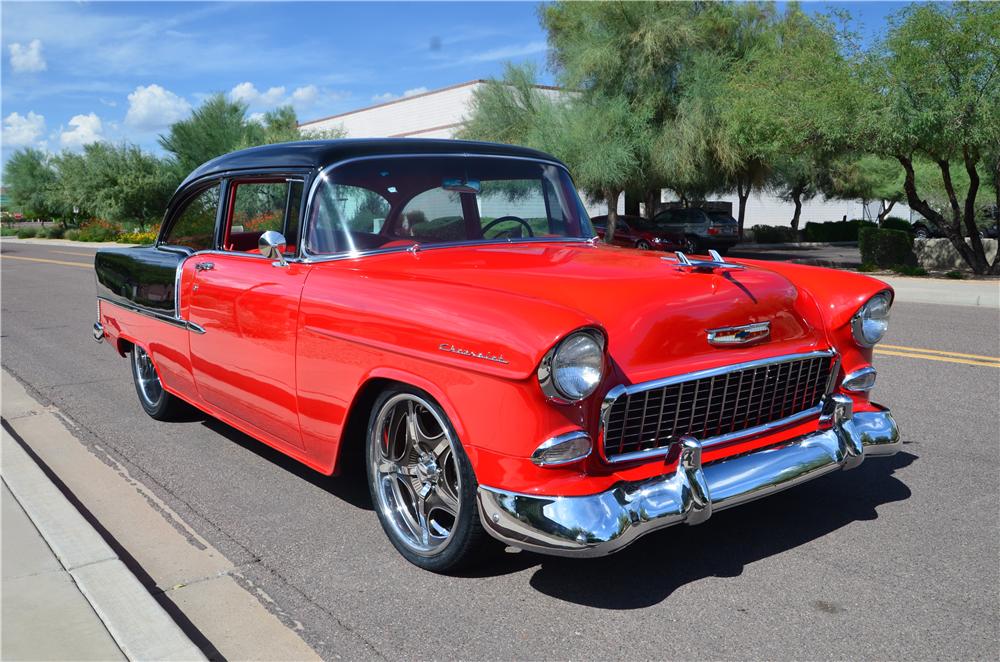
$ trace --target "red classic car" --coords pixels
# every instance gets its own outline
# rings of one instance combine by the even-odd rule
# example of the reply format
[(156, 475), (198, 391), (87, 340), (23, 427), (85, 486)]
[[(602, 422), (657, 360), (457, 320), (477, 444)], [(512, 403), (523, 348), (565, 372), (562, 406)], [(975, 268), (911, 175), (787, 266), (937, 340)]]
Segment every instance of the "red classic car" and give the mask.
[[(610, 243), (621, 246), (638, 248), (644, 250), (652, 250), (671, 251), (684, 250), (686, 243), (683, 234), (668, 231), (656, 225), (651, 221), (640, 216), (624, 215), (619, 215), (615, 227), (614, 237)], [(605, 239), (607, 223), (607, 216), (598, 216), (591, 219), (595, 232), (599, 238)]]
[(599, 243), (565, 166), (545, 153), (504, 145), (428, 140), (308, 141), (255, 148), (220, 157), (193, 171), (170, 201), (159, 237), (151, 247), (104, 249), (97, 253), (98, 318), (93, 335), (129, 358), (140, 405), (154, 419), (167, 420), (190, 404), (325, 474), (354, 470), (350, 450), (363, 450), (375, 511), (391, 543), (413, 564), (440, 572), (470, 561), (489, 539), (544, 553), (583, 556), (606, 555), (663, 526), (701, 523), (718, 511), (900, 449), (897, 428), (889, 412), (868, 398), (875, 379), (871, 349), (884, 335), (893, 292), (883, 283), (865, 276), (810, 267), (629, 250)]

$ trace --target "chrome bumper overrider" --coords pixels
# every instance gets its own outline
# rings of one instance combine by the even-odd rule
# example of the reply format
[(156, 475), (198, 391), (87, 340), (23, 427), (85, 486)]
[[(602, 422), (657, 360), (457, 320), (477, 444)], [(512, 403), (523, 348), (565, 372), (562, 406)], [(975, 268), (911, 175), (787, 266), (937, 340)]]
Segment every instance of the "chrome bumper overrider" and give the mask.
[(837, 394), (826, 401), (821, 423), (830, 427), (764, 450), (702, 466), (700, 442), (690, 437), (680, 438), (668, 458), (670, 465), (680, 456), (675, 473), (632, 483), (621, 483), (604, 493), (574, 497), (558, 497), (518, 494), (483, 486), (477, 491), (482, 523), (493, 536), (510, 545), (543, 553), (570, 556), (603, 556), (619, 550), (649, 532), (678, 523), (697, 524), (709, 519), (712, 512), (748, 502), (840, 469), (856, 468), (867, 456), (893, 456), (901, 447), (897, 426), (888, 410), (853, 414), (851, 399)]

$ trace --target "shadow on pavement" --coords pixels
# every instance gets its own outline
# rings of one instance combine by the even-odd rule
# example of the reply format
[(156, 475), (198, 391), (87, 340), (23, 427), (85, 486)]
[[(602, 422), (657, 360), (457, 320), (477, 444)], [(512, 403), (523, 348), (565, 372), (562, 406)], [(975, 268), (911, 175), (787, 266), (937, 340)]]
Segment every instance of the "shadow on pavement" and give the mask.
[(834, 473), (788, 491), (715, 515), (705, 524), (693, 527), (676, 526), (648, 535), (618, 554), (598, 559), (579, 560), (531, 555), (541, 563), (529, 583), (540, 592), (560, 600), (597, 608), (620, 610), (644, 608), (662, 602), (680, 587), (707, 577), (733, 577), (741, 575), (746, 565), (808, 543), (855, 521), (877, 519), (877, 506), (905, 500), (911, 495), (909, 488), (892, 474), (916, 460), (918, 456), (902, 452), (890, 458), (870, 459), (853, 471)]

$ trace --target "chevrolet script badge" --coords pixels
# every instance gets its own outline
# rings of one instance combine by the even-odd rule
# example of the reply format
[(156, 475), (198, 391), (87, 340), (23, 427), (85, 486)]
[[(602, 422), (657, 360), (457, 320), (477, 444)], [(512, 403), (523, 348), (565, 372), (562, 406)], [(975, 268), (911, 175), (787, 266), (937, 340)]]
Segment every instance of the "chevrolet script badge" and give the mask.
[(713, 345), (719, 346), (744, 345), (765, 340), (770, 337), (770, 322), (761, 322), (741, 326), (713, 329), (707, 330), (708, 342)]

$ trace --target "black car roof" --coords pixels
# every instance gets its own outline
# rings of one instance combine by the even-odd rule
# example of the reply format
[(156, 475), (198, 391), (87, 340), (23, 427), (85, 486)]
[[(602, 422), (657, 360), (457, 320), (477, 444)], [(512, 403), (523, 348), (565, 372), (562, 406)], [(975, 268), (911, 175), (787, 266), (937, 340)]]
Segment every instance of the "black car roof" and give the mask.
[(495, 143), (438, 139), (386, 138), (382, 139), (346, 139), (301, 141), (260, 146), (229, 153), (208, 161), (197, 168), (182, 182), (181, 189), (190, 181), (209, 175), (235, 170), (294, 167), (321, 168), (341, 160), (359, 156), (423, 154), (480, 154), (534, 158), (560, 162), (552, 156), (530, 148)]

